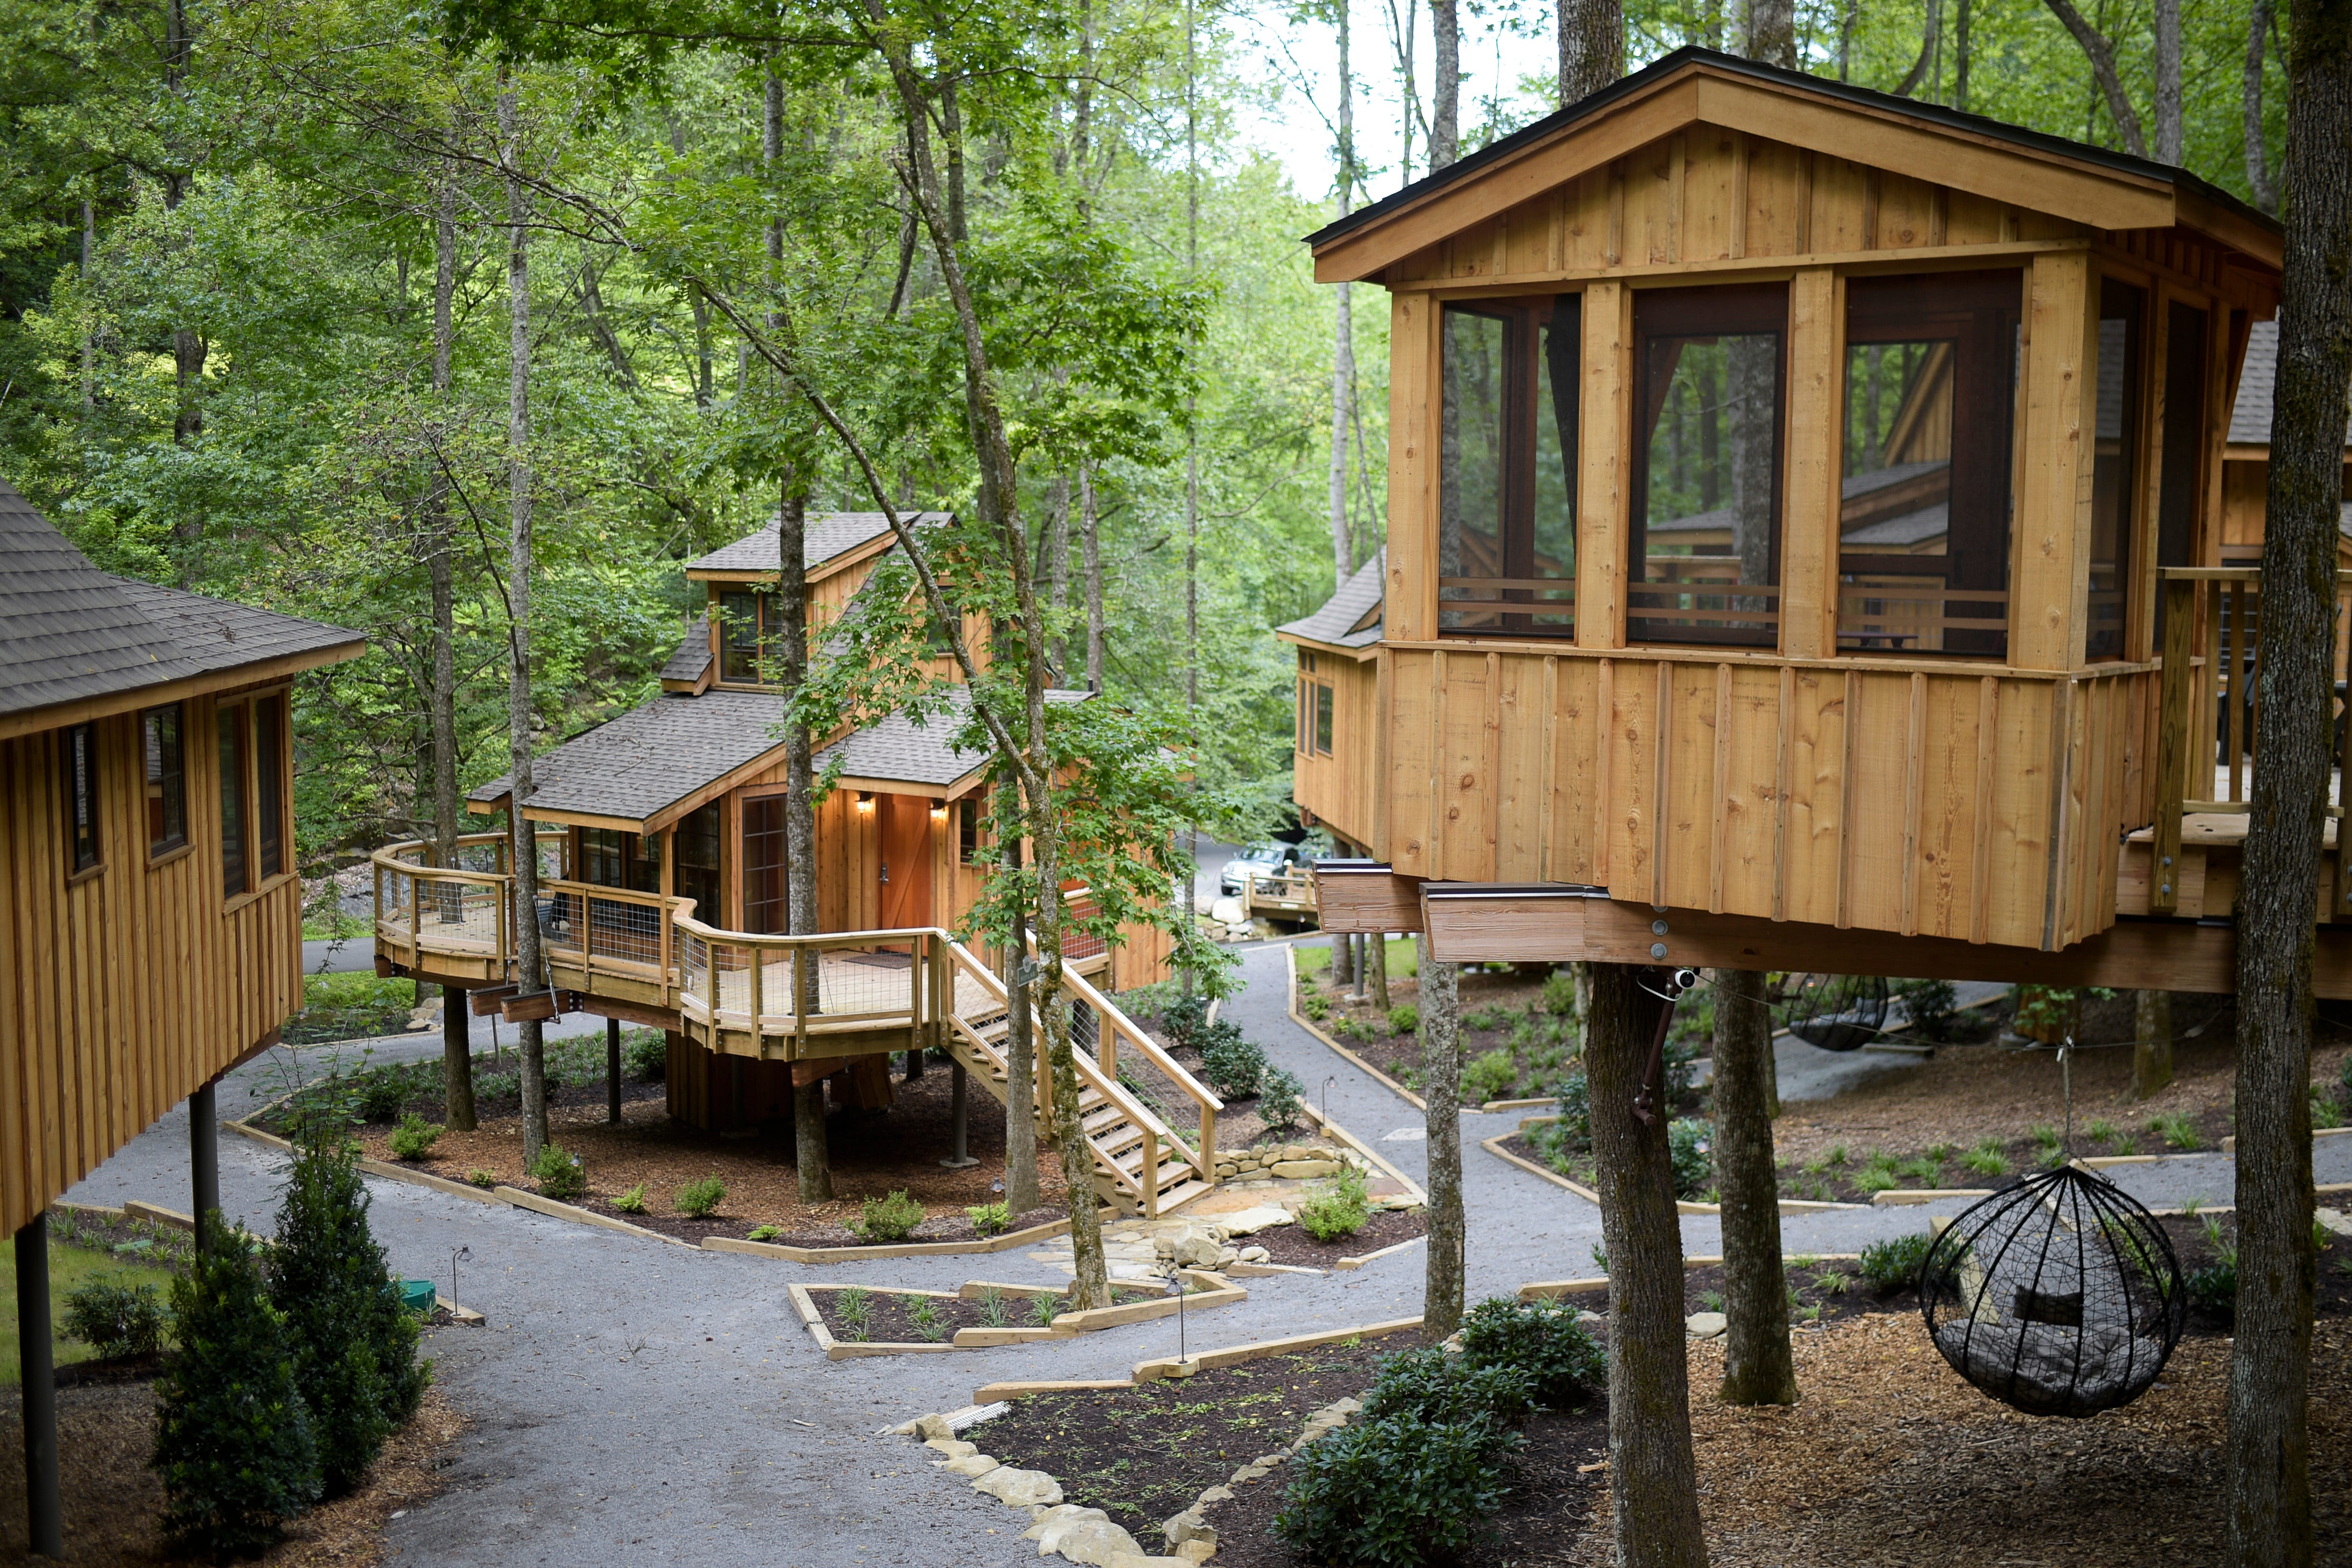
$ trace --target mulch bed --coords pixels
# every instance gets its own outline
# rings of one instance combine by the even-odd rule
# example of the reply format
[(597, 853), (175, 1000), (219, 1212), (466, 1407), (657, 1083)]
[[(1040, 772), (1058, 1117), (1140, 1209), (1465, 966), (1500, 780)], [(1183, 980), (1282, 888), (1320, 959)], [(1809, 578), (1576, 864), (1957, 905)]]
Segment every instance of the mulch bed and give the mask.
[[(845, 1314), (846, 1291), (824, 1291), (809, 1292), (827, 1329), (836, 1340), (845, 1343), (943, 1343), (951, 1340), (959, 1328), (986, 1326), (1041, 1327), (1029, 1317), (1030, 1301), (1006, 1297), (1002, 1303), (1002, 1324), (989, 1325), (981, 1302), (929, 1296), (902, 1296), (884, 1291), (865, 1291), (861, 1301), (866, 1312), (862, 1323), (855, 1312)], [(927, 1306), (933, 1320), (928, 1326), (915, 1316), (919, 1306)]]
[[(151, 1378), (61, 1386), (58, 1397), (60, 1484), (68, 1561), (89, 1568), (151, 1568), (190, 1561), (168, 1553), (157, 1525), (163, 1501), (160, 1481), (149, 1466), (155, 1433), (155, 1397)], [(428, 1389), (417, 1416), (392, 1438), (357, 1491), (315, 1508), (288, 1526), (285, 1540), (249, 1563), (267, 1568), (367, 1568), (383, 1558), (383, 1529), (394, 1511), (411, 1509), (440, 1490), (449, 1448), (468, 1424), (436, 1389)], [(0, 1393), (0, 1563), (33, 1565), (51, 1561), (29, 1556), (26, 1524), (21, 1401), (14, 1389)]]
[(1318, 1242), (1298, 1224), (1274, 1226), (1245, 1238), (1234, 1239), (1237, 1246), (1261, 1245), (1266, 1248), (1271, 1263), (1328, 1269), (1338, 1258), (1362, 1255), (1412, 1239), (1426, 1233), (1426, 1211), (1419, 1207), (1409, 1210), (1376, 1209), (1354, 1235), (1328, 1242)]
[[(950, 1214), (937, 1214), (920, 1223), (904, 1239), (870, 1241), (842, 1224), (813, 1227), (758, 1239), (776, 1244), (807, 1248), (888, 1247), (928, 1242), (965, 1242), (983, 1239), (970, 1217), (960, 1209)], [(593, 1199), (583, 1206), (649, 1229), (697, 1242), (708, 1235), (748, 1239), (754, 1224), (742, 1218), (699, 1218), (676, 1214), (628, 1214), (614, 1209), (606, 1200)], [(1005, 1231), (1021, 1230), (1067, 1218), (1067, 1209), (1046, 1205), (1013, 1218)]]

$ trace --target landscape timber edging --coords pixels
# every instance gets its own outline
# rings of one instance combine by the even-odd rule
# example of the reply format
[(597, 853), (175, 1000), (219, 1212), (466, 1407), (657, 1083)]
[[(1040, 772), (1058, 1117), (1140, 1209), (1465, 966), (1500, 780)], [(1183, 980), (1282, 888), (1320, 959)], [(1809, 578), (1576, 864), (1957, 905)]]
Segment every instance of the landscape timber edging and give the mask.
[[(973, 1300), (982, 1290), (995, 1289), (1026, 1297), (1065, 1292), (1037, 1286), (992, 1286), (983, 1281), (967, 1281), (956, 1291), (853, 1286), (835, 1283), (790, 1284), (787, 1291), (805, 1326), (829, 1360), (982, 1349), (1049, 1339), (1062, 1339), (1176, 1314), (1179, 1302), (1158, 1294), (1158, 1287), (1115, 1281), (1112, 1287), (1153, 1291), (1147, 1299), (1105, 1308), (1059, 1313), (1048, 1327), (976, 1327), (958, 1330), (950, 1338), (934, 1342), (853, 1342), (838, 1340), (825, 1325), (813, 1296), (815, 1291), (835, 1292), (855, 1288), (893, 1297), (927, 1297), (941, 1301)], [(1183, 1300), (1187, 1311), (1217, 1308), (1248, 1299), (1246, 1289), (1220, 1281)], [(1180, 1272), (1198, 1284), (1215, 1278), (1205, 1271), (1188, 1268)]]
[(1332, 1272), (1351, 1271), (1359, 1270), (1374, 1261), (1405, 1250), (1426, 1242), (1427, 1237), (1425, 1233), (1363, 1255), (1339, 1258), (1332, 1265)]
[(814, 1265), (922, 1256), (978, 1256), (1003, 1251), (1063, 1234), (1070, 1228), (1067, 1217), (976, 1242), (953, 1241), (813, 1248), (715, 1236), (702, 1239), (703, 1249), (781, 1258), (806, 1265)]
[(1305, 1016), (1298, 1004), (1299, 983), (1293, 946), (1285, 944), (1287, 981), (1286, 1009), (1289, 1018), (1328, 1048), (1370, 1076), (1417, 1109), (1426, 1112), (1425, 1101), (1329, 1035)]
[(1421, 1327), (1423, 1318), (1416, 1317), (1347, 1327), (1224, 1347), (1198, 1354), (1188, 1358), (1155, 1357), (1137, 1364), (1130, 1377), (1122, 1380), (1049, 1381), (1008, 1381), (986, 1385), (975, 1392), (974, 1403), (979, 1406), (1038, 1393), (1074, 1390), (1119, 1390), (1186, 1374), (1179, 1368), (1199, 1369), (1227, 1366), (1358, 1338), (1370, 1338)]
[[(1598, 1207), (1601, 1200), (1594, 1191), (1501, 1146), (1509, 1134), (1481, 1140), (1480, 1146), (1495, 1156), (1557, 1186)], [(1860, 1204), (1781, 1198), (1777, 1206), (1782, 1215), (1862, 1209), (1872, 1206)], [(1720, 1205), (1676, 1199), (1678, 1216), (1720, 1216)], [(1522, 1125), (1556, 1119), (1540, 1117), (1523, 1120)]]
[[(1609, 1276), (1601, 1276), (1566, 1281), (1528, 1282), (1517, 1288), (1517, 1299), (1522, 1301), (1549, 1299), (1605, 1290), (1610, 1284)], [(1860, 1253), (1810, 1252), (1793, 1255), (1822, 1262), (1860, 1260)], [(1719, 1254), (1685, 1257), (1683, 1263), (1686, 1270), (1720, 1264), (1723, 1260)]]
[[(2352, 1135), (2352, 1125), (2314, 1130), (2313, 1135), (2315, 1142), (2322, 1138), (2344, 1135)], [(2225, 1155), (2234, 1155), (2237, 1136), (2233, 1134), (2223, 1137), (2218, 1152)], [(2187, 1153), (2200, 1151), (2181, 1151)]]

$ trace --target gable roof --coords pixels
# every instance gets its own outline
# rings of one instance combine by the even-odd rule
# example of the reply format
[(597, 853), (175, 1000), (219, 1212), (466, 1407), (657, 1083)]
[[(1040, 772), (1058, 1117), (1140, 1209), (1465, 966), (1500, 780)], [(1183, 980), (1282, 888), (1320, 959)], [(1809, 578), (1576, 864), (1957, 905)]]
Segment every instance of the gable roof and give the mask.
[[(713, 690), (698, 697), (660, 696), (572, 737), (532, 760), (534, 789), (525, 803), (529, 810), (609, 820), (621, 826), (643, 823), (730, 775), (783, 749), (778, 730), (788, 705), (779, 694)], [(487, 810), (511, 794), (511, 775), (478, 787), (467, 795), (469, 804)]]
[(1801, 146), (1851, 147), (1872, 165), (2109, 229), (2189, 227), (2274, 269), (2281, 265), (2284, 235), (2277, 222), (2185, 170), (1952, 110), (1696, 47), (1686, 47), (1307, 236), (1316, 254), (1318, 282), (1370, 278), (1397, 260), (1692, 123), (1704, 121)]
[(1364, 565), (1338, 586), (1332, 597), (1309, 615), (1276, 628), (1277, 638), (1350, 650), (1366, 649), (1377, 643), (1381, 638), (1385, 567), (1385, 546)]
[[(888, 518), (881, 512), (810, 513), (804, 521), (803, 570), (814, 570), (847, 556), (891, 533)], [(735, 577), (755, 574), (773, 574), (780, 571), (779, 522), (772, 520), (761, 528), (688, 564), (685, 570), (689, 580), (715, 575)], [(901, 516), (909, 526), (927, 526), (948, 520), (952, 515), (937, 511)]]
[(345, 629), (114, 576), (98, 570), (15, 490), (0, 481), (0, 735), (38, 730), (67, 720), (52, 710), (77, 705), (76, 717), (95, 716), (170, 698), (172, 687), (196, 692), (235, 683), (222, 675), (256, 679), (358, 655), (364, 639)]
[[(919, 724), (904, 712), (896, 712), (818, 752), (814, 762), (820, 774), (838, 757), (843, 779), (860, 782), (901, 783), (944, 790), (986, 765), (990, 756), (986, 750), (960, 750), (950, 741), (963, 724), (971, 704), (968, 689), (957, 685), (946, 693), (949, 710)], [(1045, 695), (1049, 704), (1063, 705), (1088, 700), (1093, 694), (1084, 691), (1048, 689)]]

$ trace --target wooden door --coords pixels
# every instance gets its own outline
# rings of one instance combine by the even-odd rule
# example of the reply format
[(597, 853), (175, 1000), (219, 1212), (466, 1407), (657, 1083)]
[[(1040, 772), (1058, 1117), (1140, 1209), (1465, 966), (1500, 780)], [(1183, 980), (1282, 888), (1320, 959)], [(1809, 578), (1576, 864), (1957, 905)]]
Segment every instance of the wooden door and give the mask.
[(933, 925), (931, 821), (928, 799), (893, 794), (881, 796), (881, 857), (877, 872), (881, 928), (892, 930)]

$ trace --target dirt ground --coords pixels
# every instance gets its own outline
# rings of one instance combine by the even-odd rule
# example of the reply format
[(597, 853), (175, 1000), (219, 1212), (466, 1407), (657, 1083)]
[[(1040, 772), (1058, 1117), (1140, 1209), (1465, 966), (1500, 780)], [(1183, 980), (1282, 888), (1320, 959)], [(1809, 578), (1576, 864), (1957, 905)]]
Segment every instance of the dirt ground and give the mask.
[[(730, 1133), (707, 1133), (670, 1118), (658, 1097), (626, 1103), (618, 1127), (605, 1123), (604, 1103), (551, 1107), (551, 1139), (583, 1160), (589, 1190), (583, 1206), (681, 1234), (742, 1236), (757, 1225), (778, 1225), (787, 1241), (837, 1244), (851, 1239), (838, 1228), (860, 1216), (862, 1200), (903, 1189), (941, 1221), (964, 1226), (963, 1208), (997, 1200), (992, 1186), (1004, 1176), (1005, 1130), (1002, 1106), (976, 1087), (968, 1091), (967, 1150), (979, 1165), (953, 1172), (939, 1163), (951, 1150), (950, 1072), (936, 1064), (917, 1080), (895, 1082), (895, 1103), (887, 1112), (835, 1113), (828, 1121), (828, 1147), (835, 1199), (808, 1206), (799, 1200), (790, 1123)], [(444, 1133), (429, 1157), (413, 1167), (461, 1182), (478, 1170), (502, 1184), (534, 1189), (523, 1170), (520, 1117), (487, 1119), (475, 1133)], [(674, 1213), (679, 1186), (716, 1175), (728, 1190), (708, 1222), (690, 1222)], [(1044, 1205), (1059, 1207), (1064, 1191), (1058, 1156), (1040, 1142), (1039, 1172)], [(613, 1197), (645, 1183), (647, 1216), (622, 1214), (610, 1207)], [(390, 1161), (389, 1126), (374, 1124), (360, 1131), (370, 1155)]]
[[(58, 1394), (60, 1473), (68, 1563), (89, 1568), (130, 1568), (189, 1561), (168, 1555), (157, 1524), (164, 1497), (149, 1462), (154, 1437), (155, 1403), (152, 1381), (63, 1387)], [(383, 1556), (383, 1528), (394, 1511), (412, 1507), (438, 1491), (446, 1450), (469, 1423), (435, 1390), (428, 1390), (416, 1417), (392, 1438), (359, 1490), (314, 1509), (288, 1526), (285, 1540), (254, 1561), (261, 1568), (369, 1568)], [(0, 1564), (45, 1564), (54, 1560), (30, 1556), (26, 1529), (21, 1405), (16, 1389), (0, 1397)]]

